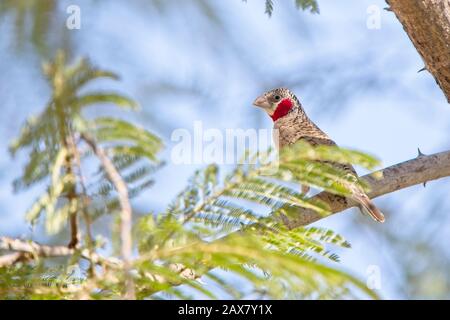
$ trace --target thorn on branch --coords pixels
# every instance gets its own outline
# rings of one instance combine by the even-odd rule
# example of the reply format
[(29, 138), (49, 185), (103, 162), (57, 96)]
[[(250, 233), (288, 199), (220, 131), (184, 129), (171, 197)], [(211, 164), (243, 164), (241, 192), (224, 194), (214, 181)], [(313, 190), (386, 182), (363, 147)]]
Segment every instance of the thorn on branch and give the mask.
[(416, 149), (418, 150), (418, 154), (417, 158), (423, 157), (426, 156), (425, 154), (421, 152), (420, 148)]

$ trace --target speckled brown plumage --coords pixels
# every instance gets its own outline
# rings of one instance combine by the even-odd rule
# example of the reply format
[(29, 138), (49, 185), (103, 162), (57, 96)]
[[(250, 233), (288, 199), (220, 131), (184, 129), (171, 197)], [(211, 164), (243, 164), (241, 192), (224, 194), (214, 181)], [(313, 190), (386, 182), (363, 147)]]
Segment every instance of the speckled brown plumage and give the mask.
[[(264, 109), (274, 121), (274, 130), (278, 131), (277, 135), (278, 139), (276, 142), (279, 148), (284, 148), (301, 140), (305, 141), (314, 146), (321, 145), (335, 146), (337, 145), (331, 138), (309, 119), (297, 97), (289, 90), (285, 88), (279, 88), (267, 92), (255, 100), (254, 104)], [(361, 209), (369, 214), (375, 221), (384, 222), (384, 215), (379, 211), (361, 188), (355, 184), (350, 187), (352, 194), (351, 198), (361, 204)], [(348, 164), (332, 163), (333, 166), (350, 174), (356, 178), (357, 174), (353, 166)], [(345, 197), (339, 200), (346, 201)]]

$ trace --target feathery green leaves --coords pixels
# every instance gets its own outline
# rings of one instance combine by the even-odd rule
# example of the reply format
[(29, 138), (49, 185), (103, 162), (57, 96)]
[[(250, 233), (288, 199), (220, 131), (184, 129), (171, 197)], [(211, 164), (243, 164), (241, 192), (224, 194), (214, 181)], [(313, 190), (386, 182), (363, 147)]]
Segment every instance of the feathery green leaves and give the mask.
[[(112, 72), (100, 69), (92, 65), (88, 59), (81, 59), (72, 64), (67, 64), (65, 55), (60, 51), (52, 62), (43, 63), (43, 71), (52, 89), (52, 96), (40, 115), (30, 117), (25, 124), (19, 137), (12, 143), (10, 148), (12, 155), (23, 149), (29, 150), (30, 156), (23, 173), (14, 183), (15, 191), (24, 190), (40, 182), (48, 184), (47, 190), (35, 203), (26, 215), (27, 219), (34, 224), (44, 211), (46, 230), (51, 234), (59, 232), (65, 226), (69, 216), (78, 212), (83, 208), (92, 213), (93, 217), (98, 217), (105, 207), (109, 210), (115, 207), (117, 200), (115, 196), (111, 196), (115, 190), (104, 171), (94, 179), (95, 183), (83, 184), (87, 177), (81, 177), (81, 166), (83, 162), (89, 167), (93, 153), (86, 148), (81, 138), (82, 134), (89, 134), (110, 153), (114, 162), (121, 162), (119, 168), (129, 186), (131, 196), (135, 196), (152, 185), (151, 175), (160, 165), (156, 155), (163, 148), (159, 138), (143, 129), (127, 121), (110, 117), (89, 119), (84, 116), (84, 108), (106, 103), (122, 108), (135, 109), (138, 104), (133, 100), (117, 92), (101, 91), (90, 91), (88, 85), (101, 79), (117, 80), (118, 76)], [(91, 207), (86, 209), (85, 199), (90, 198)], [(102, 198), (99, 204), (98, 197)]]

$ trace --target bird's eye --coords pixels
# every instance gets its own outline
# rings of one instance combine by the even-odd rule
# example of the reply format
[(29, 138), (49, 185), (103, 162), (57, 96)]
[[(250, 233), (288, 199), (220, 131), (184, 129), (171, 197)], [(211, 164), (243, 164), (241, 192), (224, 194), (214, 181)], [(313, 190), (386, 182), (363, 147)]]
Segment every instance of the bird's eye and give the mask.
[(276, 100), (280, 100), (281, 97), (278, 95), (277, 95), (273, 98)]

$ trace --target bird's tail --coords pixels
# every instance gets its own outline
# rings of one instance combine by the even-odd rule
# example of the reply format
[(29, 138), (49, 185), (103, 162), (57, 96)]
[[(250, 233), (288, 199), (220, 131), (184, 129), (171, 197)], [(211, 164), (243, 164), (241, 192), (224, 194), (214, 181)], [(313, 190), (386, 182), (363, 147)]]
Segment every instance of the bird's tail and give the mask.
[(374, 220), (379, 222), (382, 223), (386, 220), (383, 214), (373, 203), (366, 194), (361, 192), (356, 195), (354, 195), (354, 199), (360, 204), (360, 208), (366, 213), (371, 216)]

